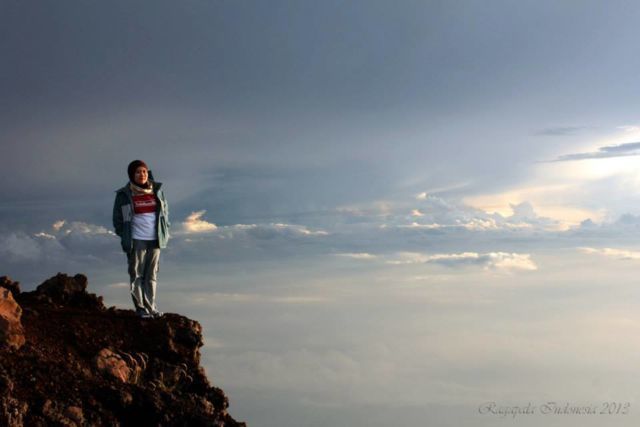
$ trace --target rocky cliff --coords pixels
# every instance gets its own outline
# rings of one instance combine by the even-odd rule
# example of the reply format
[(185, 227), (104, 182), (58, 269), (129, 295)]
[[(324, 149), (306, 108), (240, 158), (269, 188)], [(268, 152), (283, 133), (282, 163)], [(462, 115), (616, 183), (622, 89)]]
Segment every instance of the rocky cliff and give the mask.
[(158, 319), (139, 319), (133, 311), (104, 307), (102, 297), (87, 293), (87, 277), (79, 274), (73, 277), (58, 273), (31, 292), (21, 292), (19, 284), (5, 277), (0, 277), (0, 425), (17, 426), (243, 426), (227, 413), (228, 400), (221, 389), (211, 386), (200, 364), (199, 348), (203, 345), (201, 326), (198, 322), (177, 314), (166, 314)]

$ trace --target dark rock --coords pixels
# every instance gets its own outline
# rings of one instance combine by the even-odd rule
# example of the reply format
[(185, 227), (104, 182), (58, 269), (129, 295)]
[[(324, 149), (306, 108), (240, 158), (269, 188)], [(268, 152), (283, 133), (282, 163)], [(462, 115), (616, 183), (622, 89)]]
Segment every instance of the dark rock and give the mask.
[(8, 289), (12, 294), (15, 299), (19, 293), (20, 294), (21, 291), (19, 282), (15, 282), (11, 280), (8, 276), (1, 276), (0, 279), (0, 287)]
[(23, 426), (24, 422), (24, 418), (28, 409), (28, 404), (17, 399), (12, 395), (15, 387), (13, 382), (4, 368), (0, 366), (0, 396), (2, 396), (0, 403), (0, 421), (3, 421), (2, 425), (13, 427)]
[[(227, 412), (228, 400), (223, 391), (210, 385), (201, 365), (199, 349), (203, 345), (201, 324), (178, 314), (169, 313), (158, 319), (139, 319), (132, 310), (106, 309), (101, 298), (87, 292), (87, 278), (82, 275), (70, 276), (58, 274), (40, 285), (34, 292), (17, 292), (18, 302), (23, 309), (21, 322), (24, 328), (25, 344), (19, 348), (0, 350), (0, 426), (46, 426), (50, 425), (77, 426), (94, 425), (127, 426), (141, 425), (220, 426), (233, 427), (246, 425), (236, 422)], [(0, 286), (9, 299), (13, 293)]]
[(102, 297), (87, 293), (88, 280), (86, 276), (81, 274), (77, 274), (72, 277), (66, 275), (59, 272), (57, 275), (47, 280), (37, 287), (34, 295), (35, 299), (53, 304), (64, 305), (75, 307), (105, 310)]

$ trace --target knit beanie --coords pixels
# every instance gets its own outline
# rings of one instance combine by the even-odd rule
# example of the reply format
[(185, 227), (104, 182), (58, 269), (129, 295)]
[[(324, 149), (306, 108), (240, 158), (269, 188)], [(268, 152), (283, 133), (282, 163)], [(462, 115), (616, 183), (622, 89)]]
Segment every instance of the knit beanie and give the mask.
[(133, 160), (128, 166), (127, 170), (129, 178), (131, 182), (135, 183), (135, 173), (138, 167), (142, 166), (146, 168), (148, 171), (148, 167), (144, 161), (140, 160)]

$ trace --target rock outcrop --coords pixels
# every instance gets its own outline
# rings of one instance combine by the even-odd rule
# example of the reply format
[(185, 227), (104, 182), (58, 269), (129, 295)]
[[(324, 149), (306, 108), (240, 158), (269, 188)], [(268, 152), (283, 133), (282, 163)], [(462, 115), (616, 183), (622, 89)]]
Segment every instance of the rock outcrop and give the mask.
[(200, 363), (199, 349), (203, 344), (201, 327), (198, 322), (176, 314), (166, 314), (158, 319), (140, 319), (133, 311), (105, 307), (102, 298), (87, 292), (87, 278), (83, 275), (70, 276), (58, 274), (43, 283), (33, 292), (20, 292), (19, 284), (0, 276), (0, 426), (203, 426), (232, 427), (245, 425), (234, 420), (227, 412), (228, 400), (221, 389), (211, 386)]
[(14, 299), (12, 291), (4, 287), (0, 287), (0, 348), (9, 348), (18, 349), (24, 344), (25, 340), (23, 328), (21, 322), (22, 309)]

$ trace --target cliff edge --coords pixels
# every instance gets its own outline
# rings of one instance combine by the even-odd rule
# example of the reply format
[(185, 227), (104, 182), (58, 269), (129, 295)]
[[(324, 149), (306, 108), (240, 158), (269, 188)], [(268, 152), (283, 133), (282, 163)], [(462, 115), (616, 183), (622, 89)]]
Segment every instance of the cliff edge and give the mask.
[(140, 319), (133, 311), (104, 307), (102, 297), (87, 292), (87, 277), (80, 274), (71, 277), (60, 273), (41, 284), (33, 292), (21, 292), (19, 283), (0, 276), (0, 425), (17, 426), (200, 426), (233, 427), (246, 425), (234, 420), (227, 412), (228, 400), (221, 389), (211, 386), (200, 363), (199, 348), (203, 345), (201, 324), (180, 315), (169, 313), (158, 319)]

